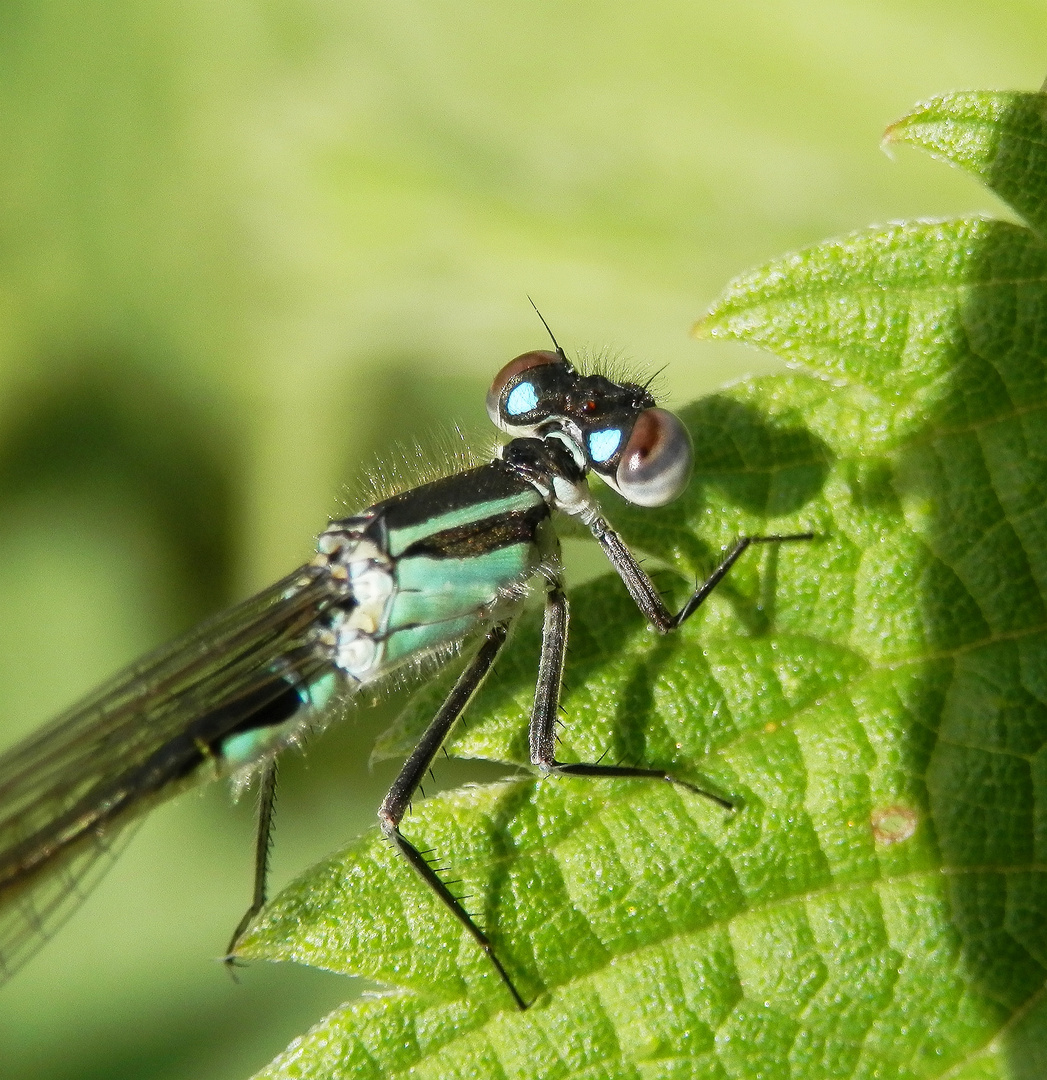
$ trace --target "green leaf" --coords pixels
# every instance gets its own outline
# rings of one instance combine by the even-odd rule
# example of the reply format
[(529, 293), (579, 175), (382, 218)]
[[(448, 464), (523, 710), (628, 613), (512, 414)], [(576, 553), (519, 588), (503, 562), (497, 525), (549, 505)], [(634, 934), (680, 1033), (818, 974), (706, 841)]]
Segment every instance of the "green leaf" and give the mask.
[[(297, 1042), (262, 1075), (270, 1077), (833, 1077), (1031, 1078), (1045, 1073), (1047, 958), (1047, 476), (1047, 251), (1027, 228), (981, 220), (907, 224), (855, 234), (782, 259), (736, 281), (700, 324), (699, 333), (769, 347), (798, 366), (794, 374), (733, 387), (682, 411), (696, 442), (696, 479), (680, 502), (657, 512), (629, 508), (608, 494), (607, 511), (629, 541), (676, 574), (675, 595), (737, 535), (815, 531), (815, 541), (753, 548), (682, 631), (662, 638), (647, 630), (616, 578), (602, 578), (575, 592), (562, 757), (636, 759), (730, 795), (733, 814), (681, 788), (641, 781), (519, 780), (443, 794), (419, 804), (404, 831), (448, 861), (524, 996), (535, 1005), (518, 1013), (487, 960), (403, 863), (373, 834), (308, 872), (269, 907), (243, 946), (244, 955), (303, 961), (397, 987), (397, 993), (344, 1006)], [(530, 617), (454, 739), (455, 753), (523, 763), (539, 626)], [(432, 708), (432, 689), (386, 744), (403, 743)]]
[(966, 91), (941, 96), (921, 105), (886, 130), (884, 144), (901, 143), (915, 146), (972, 173), (1014, 209), (1042, 237), (1047, 231), (1047, 93)]

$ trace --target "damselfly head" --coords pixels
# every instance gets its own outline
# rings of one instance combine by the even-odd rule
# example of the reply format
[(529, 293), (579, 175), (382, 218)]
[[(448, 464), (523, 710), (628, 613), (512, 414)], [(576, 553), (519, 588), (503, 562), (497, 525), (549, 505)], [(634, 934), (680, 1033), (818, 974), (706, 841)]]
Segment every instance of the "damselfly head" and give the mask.
[(546, 437), (554, 434), (571, 441), (581, 460), (627, 500), (639, 506), (660, 506), (676, 498), (686, 487), (690, 477), (693, 455), (690, 436), (678, 417), (655, 406), (655, 400), (646, 387), (630, 382), (615, 382), (600, 374), (580, 374), (561, 351), (539, 350), (516, 357), (498, 373), (487, 396), (487, 410), (494, 425), (513, 437)]

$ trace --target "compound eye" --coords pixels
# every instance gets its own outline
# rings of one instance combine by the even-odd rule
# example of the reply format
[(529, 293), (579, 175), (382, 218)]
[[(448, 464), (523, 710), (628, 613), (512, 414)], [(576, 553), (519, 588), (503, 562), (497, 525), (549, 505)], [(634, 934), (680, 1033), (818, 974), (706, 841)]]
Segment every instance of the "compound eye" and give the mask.
[(658, 408), (648, 408), (639, 414), (623, 452), (615, 477), (617, 488), (626, 499), (639, 506), (652, 507), (664, 505), (679, 496), (689, 483), (693, 460), (693, 451), (690, 436), (683, 424), (674, 414)]
[[(496, 376), (488, 393), (486, 403), (489, 416), (496, 425), (502, 427), (536, 408), (539, 402), (538, 391), (535, 385), (524, 376), (527, 371), (552, 364), (564, 364), (563, 359), (559, 353), (546, 350), (539, 350), (520, 355), (504, 366)], [(506, 389), (512, 382), (516, 384), (505, 394)]]

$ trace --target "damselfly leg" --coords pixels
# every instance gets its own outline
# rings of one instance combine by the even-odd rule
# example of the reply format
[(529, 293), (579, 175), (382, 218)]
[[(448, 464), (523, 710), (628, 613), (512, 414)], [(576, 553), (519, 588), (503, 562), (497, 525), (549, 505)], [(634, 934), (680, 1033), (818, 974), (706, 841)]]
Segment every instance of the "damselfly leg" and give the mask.
[[(426, 884), (460, 922), (489, 959), (518, 1007), (525, 1010), (528, 1005), (488, 937), (424, 853), (400, 832), (401, 822), (439, 751), (502, 650), (507, 637), (508, 621), (493, 626), (408, 758), (381, 805), (378, 818), (382, 829)], [(547, 575), (540, 658), (529, 728), (532, 763), (547, 773), (595, 779), (640, 778), (673, 783), (730, 811), (734, 806), (728, 799), (663, 770), (617, 764), (560, 762), (555, 756), (556, 730), (568, 641), (569, 602), (559, 575)], [(603, 518), (593, 521), (592, 529), (633, 597), (653, 628), (666, 633), (678, 628), (699, 609), (741, 555), (752, 545), (812, 540), (813, 533), (739, 538), (707, 579), (700, 583), (678, 613), (671, 613), (637, 559)], [(230, 951), (264, 900), (259, 901), (258, 883), (264, 876), (269, 847), (259, 839), (255, 903), (235, 933)]]
[(278, 775), (278, 762), (274, 759), (266, 764), (260, 777), (256, 818), (255, 861), (252, 901), (233, 933), (227, 947), (224, 960), (231, 973), (236, 965), (235, 949), (248, 927), (266, 904), (268, 897), (268, 881)]
[(457, 681), (401, 770), (382, 803), (378, 813), (380, 827), (385, 835), (399, 850), (427, 884), (462, 924), (489, 958), (520, 1009), (527, 1007), (485, 933), (464, 908), (461, 898), (455, 896), (426, 856), (400, 832), (400, 825), (413, 797), (454, 725), (493, 665), (507, 638), (508, 623), (495, 624), (487, 633), (479, 649)]

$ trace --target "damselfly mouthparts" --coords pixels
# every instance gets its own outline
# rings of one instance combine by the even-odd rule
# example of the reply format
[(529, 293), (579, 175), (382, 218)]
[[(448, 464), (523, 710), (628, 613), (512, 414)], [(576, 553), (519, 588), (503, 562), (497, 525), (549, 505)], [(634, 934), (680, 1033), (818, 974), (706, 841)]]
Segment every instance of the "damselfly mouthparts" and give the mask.
[(479, 644), (378, 809), (381, 829), (489, 958), (519, 1008), (527, 1007), (487, 936), (399, 825), (427, 770), (507, 640), (508, 628), (528, 591), (538, 585), (545, 599), (541, 655), (530, 723), (530, 759), (541, 771), (587, 777), (645, 777), (677, 783), (731, 808), (728, 802), (655, 769), (622, 765), (562, 763), (555, 758), (555, 732), (568, 632), (568, 610), (552, 517), (555, 510), (583, 522), (601, 547), (644, 616), (657, 631), (671, 632), (691, 616), (750, 544), (806, 539), (811, 535), (741, 537), (678, 613), (671, 612), (629, 549), (601, 513), (588, 488), (587, 475), (594, 472), (632, 504), (654, 508), (675, 499), (687, 485), (692, 467), (692, 444), (680, 420), (657, 406), (646, 386), (578, 372), (559, 348), (520, 355), (498, 373), (486, 401), (491, 420), (510, 437), (494, 460), (383, 500), (351, 517), (331, 522), (319, 538), (316, 558), (283, 580), (138, 663), (0, 759), (0, 982), (17, 969), (82, 897), (87, 876), (126, 825), (159, 801), (206, 780), (259, 773), (261, 782), (254, 898), (229, 947), (229, 954), (264, 903), (278, 753), (338, 713), (357, 687), (377, 682), (401, 666), (451, 654), (467, 641)]

